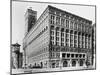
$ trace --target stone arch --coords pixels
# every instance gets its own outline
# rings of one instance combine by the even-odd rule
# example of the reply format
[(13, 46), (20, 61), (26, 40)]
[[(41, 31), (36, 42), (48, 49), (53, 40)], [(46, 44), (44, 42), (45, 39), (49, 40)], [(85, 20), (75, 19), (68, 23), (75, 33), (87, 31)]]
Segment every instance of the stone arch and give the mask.
[(68, 67), (68, 62), (65, 60), (63, 63), (63, 67)]
[(76, 66), (76, 61), (74, 60), (72, 60), (72, 66)]

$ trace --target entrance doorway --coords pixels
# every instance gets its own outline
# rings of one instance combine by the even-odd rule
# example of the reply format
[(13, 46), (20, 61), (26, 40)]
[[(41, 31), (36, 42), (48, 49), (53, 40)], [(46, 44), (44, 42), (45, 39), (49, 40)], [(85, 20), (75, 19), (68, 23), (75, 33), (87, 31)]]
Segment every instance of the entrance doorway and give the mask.
[(72, 66), (76, 66), (76, 61), (74, 60), (72, 60)]
[(68, 62), (66, 61), (63, 62), (63, 67), (68, 67)]

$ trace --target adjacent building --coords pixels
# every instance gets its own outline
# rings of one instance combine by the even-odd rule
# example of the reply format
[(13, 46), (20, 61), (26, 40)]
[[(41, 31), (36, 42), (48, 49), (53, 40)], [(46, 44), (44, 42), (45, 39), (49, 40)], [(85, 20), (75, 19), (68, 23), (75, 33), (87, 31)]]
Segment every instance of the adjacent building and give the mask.
[(11, 61), (12, 65), (12, 68), (15, 69), (22, 68), (23, 59), (23, 55), (20, 51), (20, 44), (16, 43), (17, 44), (12, 44), (11, 48), (12, 50), (12, 54), (11, 58), (12, 62)]
[(33, 10), (32, 9), (32, 8), (27, 9), (25, 16), (25, 23), (26, 21), (25, 28), (25, 36), (23, 40), (23, 46), (25, 59), (24, 60), (25, 66), (40, 66), (43, 68), (55, 68), (72, 67), (83, 67), (92, 66), (92, 59), (93, 54), (92, 47), (92, 21), (89, 20), (74, 14), (68, 12), (57, 8), (49, 5), (48, 6), (38, 19), (37, 21), (37, 12)]

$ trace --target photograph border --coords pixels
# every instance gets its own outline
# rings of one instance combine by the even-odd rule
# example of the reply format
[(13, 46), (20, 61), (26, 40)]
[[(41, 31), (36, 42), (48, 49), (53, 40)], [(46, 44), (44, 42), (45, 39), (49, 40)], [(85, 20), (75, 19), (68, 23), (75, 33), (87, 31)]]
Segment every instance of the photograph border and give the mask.
[[(94, 35), (95, 39), (95, 67), (90, 69), (84, 69), (76, 70), (78, 69), (72, 70), (68, 70), (54, 71), (49, 71), (39, 72), (25, 73), (17, 73), (20, 74), (31, 74), (42, 73), (46, 73), (59, 72), (66, 72), (79, 71), (93, 70), (96, 70), (97, 66), (96, 63), (97, 65), (97, 49), (96, 51), (97, 47), (96, 49), (97, 45), (96, 47), (97, 39), (97, 6), (95, 5), (79, 4), (68, 3), (64, 3), (50, 2), (37, 1), (33, 1), (21, 0), (10, 0), (10, 74), (13, 75), (12, 72), (12, 62), (11, 64), (12, 58), (11, 60), (12, 52), (11, 48), (12, 40), (12, 3), (13, 1), (20, 2), (28, 2), (37, 3), (41, 3), (48, 4), (46, 3), (53, 4), (57, 4), (70, 5), (82, 6), (86, 6), (95, 7), (95, 22), (96, 26), (95, 31), (95, 37)], [(14, 73), (14, 75), (15, 75), (15, 74)]]

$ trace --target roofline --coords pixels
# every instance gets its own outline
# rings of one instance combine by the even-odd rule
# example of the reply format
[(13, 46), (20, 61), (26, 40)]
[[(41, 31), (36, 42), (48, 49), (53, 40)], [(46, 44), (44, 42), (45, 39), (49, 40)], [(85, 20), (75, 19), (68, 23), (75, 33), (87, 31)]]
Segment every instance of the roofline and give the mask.
[(71, 13), (61, 9), (54, 7), (50, 5), (47, 6), (50, 8), (52, 8), (58, 10), (62, 12), (64, 12), (77, 17), (83, 19), (87, 21), (90, 21), (88, 22), (92, 24), (92, 21), (88, 19), (82, 17)]

